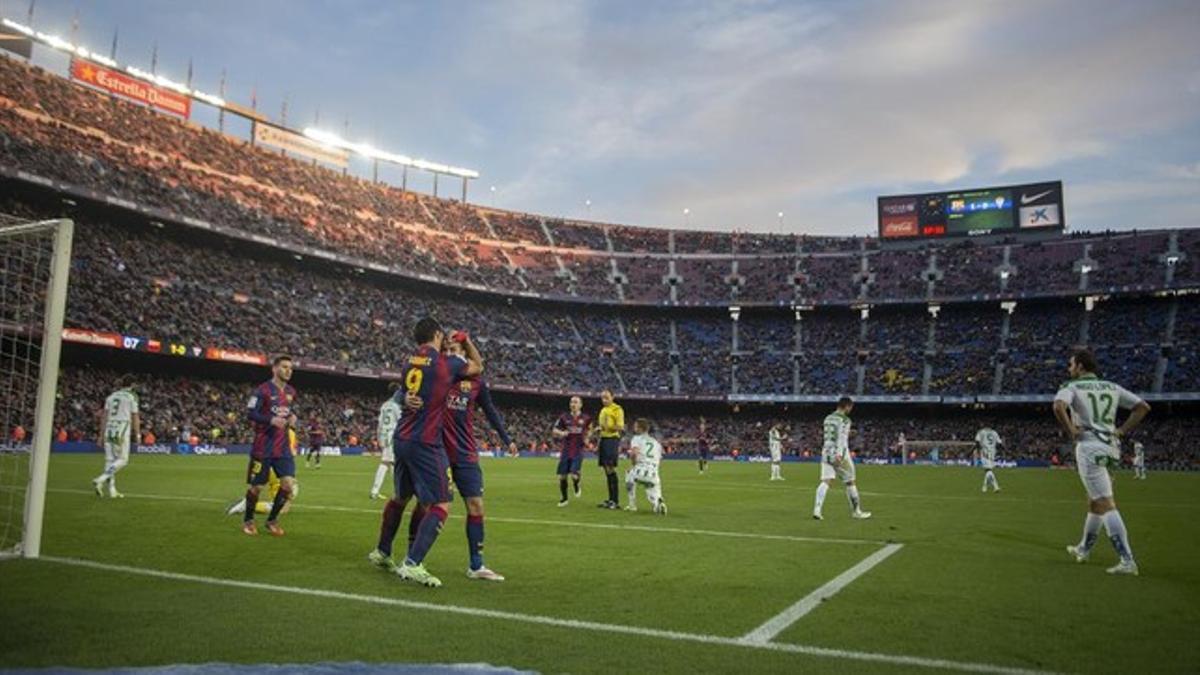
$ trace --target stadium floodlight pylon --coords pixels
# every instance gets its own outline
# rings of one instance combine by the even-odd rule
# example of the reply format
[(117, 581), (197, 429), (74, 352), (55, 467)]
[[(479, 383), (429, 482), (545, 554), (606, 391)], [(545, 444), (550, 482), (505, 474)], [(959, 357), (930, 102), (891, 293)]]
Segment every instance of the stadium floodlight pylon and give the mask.
[(68, 219), (36, 222), (0, 215), (0, 435), (0, 558), (18, 557), (35, 558), (40, 554), (42, 526), (49, 461), (54, 429), (53, 423), (74, 224)]

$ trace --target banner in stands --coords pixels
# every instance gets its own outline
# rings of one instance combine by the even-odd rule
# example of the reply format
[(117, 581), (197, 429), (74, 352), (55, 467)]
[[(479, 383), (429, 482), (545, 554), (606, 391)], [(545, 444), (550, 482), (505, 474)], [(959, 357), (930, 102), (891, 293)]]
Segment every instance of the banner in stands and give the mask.
[(186, 119), (190, 116), (191, 99), (187, 96), (123, 74), (119, 72), (83, 59), (72, 58), (70, 72), (72, 78), (86, 84), (145, 104), (162, 111), (178, 115)]
[(122, 348), (124, 343), (122, 336), (114, 333), (99, 332), (82, 329), (64, 328), (62, 338), (64, 341), (71, 342), (109, 347), (114, 348)]
[(206, 351), (205, 355), (207, 359), (255, 365), (267, 365), (267, 358), (264, 354), (242, 350), (210, 347)]
[(286, 130), (281, 128), (259, 122), (254, 125), (254, 139), (256, 143), (276, 147), (297, 155), (324, 162), (343, 168), (347, 168), (349, 163), (349, 151), (328, 147), (304, 136)]

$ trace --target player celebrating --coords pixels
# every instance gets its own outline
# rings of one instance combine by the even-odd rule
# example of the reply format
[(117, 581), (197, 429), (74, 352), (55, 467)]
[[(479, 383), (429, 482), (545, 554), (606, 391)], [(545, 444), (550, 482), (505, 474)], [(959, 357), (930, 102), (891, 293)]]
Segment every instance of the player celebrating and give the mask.
[[(503, 418), (493, 404), (488, 386), (482, 378), (476, 376), (462, 380), (457, 387), (451, 389), (447, 404), (448, 412), (444, 427), (443, 438), (451, 468), (452, 479), (468, 510), (466, 529), (469, 551), (469, 567), (466, 573), (468, 578), (491, 581), (504, 581), (504, 577), (486, 567), (483, 560), (484, 530), (483, 478), (479, 460), (472, 419), (477, 405), (482, 409), (489, 423), (510, 453), (516, 453), (516, 445), (508, 435)], [(464, 344), (468, 335), (461, 331), (454, 334), (444, 350), (447, 355), (465, 362)]]
[[(451, 387), (463, 379), (482, 373), (482, 358), (469, 337), (462, 336), (466, 360), (441, 355), (445, 334), (439, 323), (431, 317), (423, 317), (415, 326), (413, 336), (419, 348), (409, 359), (404, 383), (407, 395), (420, 399), (419, 408), (406, 410), (395, 430), (393, 451), (395, 459), (395, 493), (384, 507), (378, 547), (367, 556), (374, 565), (394, 570), (399, 577), (431, 587), (441, 587), (441, 581), (424, 569), (423, 560), (435, 542), (448, 515), (451, 499), (447, 477), (449, 463), (443, 442), (443, 429)], [(412, 514), (418, 525), (403, 564), (396, 566), (391, 559), (392, 545), (407, 503), (415, 494), (420, 508)]]
[(706, 421), (704, 417), (700, 417), (697, 437), (699, 473), (703, 475), (705, 473), (710, 457), (710, 440), (707, 433)]
[(590, 417), (582, 413), (582, 399), (574, 395), (569, 402), (569, 412), (560, 415), (551, 431), (553, 437), (562, 441), (557, 469), (560, 491), (559, 508), (568, 505), (567, 474), (572, 478), (575, 498), (581, 497), (580, 476), (584, 450), (584, 440), (591, 431), (592, 421)]
[(278, 525), (278, 518), (286, 502), (291, 499), (295, 481), (295, 465), (293, 451), (289, 443), (288, 431), (295, 428), (297, 419), (293, 411), (296, 393), (289, 383), (293, 369), (291, 356), (279, 355), (272, 362), (272, 378), (257, 387), (247, 403), (247, 419), (253, 423), (255, 433), (248, 470), (243, 523), (243, 532), (248, 535), (258, 535), (255, 519), (256, 507), (262, 487), (268, 480), (272, 469), (280, 481), (280, 487), (273, 500), (266, 524), (268, 532), (274, 536), (284, 536), (284, 530)]
[(823, 428), (823, 444), (820, 482), (816, 491), (813, 515), (814, 520), (823, 520), (822, 509), (826, 495), (835, 477), (843, 482), (850, 505), (852, 518), (859, 519), (869, 519), (872, 513), (862, 511), (859, 494), (855, 481), (856, 470), (849, 450), (849, 438), (851, 426), (850, 413), (854, 405), (851, 398), (843, 396), (839, 399), (836, 410), (824, 419)]
[(598, 462), (606, 476), (608, 491), (608, 499), (597, 505), (601, 508), (619, 509), (618, 482), (616, 472), (621, 437), (625, 429), (624, 412), (622, 407), (616, 403), (612, 392), (607, 389), (601, 392), (602, 407), (598, 417), (600, 441), (598, 451), (599, 458)]
[(976, 448), (975, 457), (980, 465), (985, 471), (982, 492), (986, 493), (990, 485), (995, 493), (1000, 491), (1000, 487), (994, 473), (995, 460), (997, 447), (1003, 443), (997, 432), (988, 427), (984, 427), (978, 431), (975, 438)]
[(131, 380), (126, 375), (118, 382), (118, 388), (106, 398), (100, 418), (100, 437), (103, 443), (105, 454), (105, 466), (103, 472), (92, 481), (97, 496), (103, 497), (106, 484), (108, 489), (108, 496), (112, 498), (120, 498), (124, 496), (116, 489), (115, 474), (128, 464), (131, 440), (140, 438), (140, 417), (137, 397)]
[(1145, 463), (1144, 445), (1140, 441), (1135, 441), (1132, 445), (1134, 452), (1133, 464), (1135, 479), (1143, 480), (1147, 478)]
[(639, 418), (634, 425), (635, 436), (630, 440), (629, 455), (633, 467), (625, 474), (625, 479), (628, 501), (625, 509), (629, 511), (637, 511), (636, 500), (636, 487), (639, 483), (644, 486), (647, 498), (650, 502), (655, 514), (667, 515), (667, 506), (662, 497), (661, 483), (659, 469), (662, 456), (662, 445), (649, 434), (650, 425), (647, 419)]
[(394, 464), (393, 435), (402, 415), (402, 407), (396, 400), (396, 394), (402, 386), (399, 382), (391, 382), (388, 387), (391, 396), (381, 405), (377, 430), (377, 439), (381, 452), (380, 462), (377, 468), (370, 494), (371, 499), (381, 499), (380, 490), (389, 470)]
[(784, 480), (781, 474), (781, 464), (783, 443), (788, 437), (784, 432), (785, 428), (782, 423), (777, 423), (770, 428), (768, 435), (768, 443), (771, 461), (771, 471), (770, 480)]
[[(1068, 360), (1068, 371), (1072, 379), (1061, 386), (1055, 398), (1053, 409), (1059, 424), (1075, 444), (1076, 466), (1089, 498), (1089, 507), (1080, 544), (1066, 547), (1080, 564), (1087, 560), (1103, 523), (1120, 560), (1118, 564), (1107, 569), (1107, 573), (1137, 575), (1138, 568), (1133, 556), (1126, 527), (1113, 499), (1112, 482), (1107, 467), (1118, 462), (1120, 438), (1135, 428), (1149, 412), (1151, 406), (1119, 385), (1099, 378), (1095, 358), (1089, 350), (1079, 349)], [(1124, 424), (1116, 428), (1117, 408), (1133, 409)]]

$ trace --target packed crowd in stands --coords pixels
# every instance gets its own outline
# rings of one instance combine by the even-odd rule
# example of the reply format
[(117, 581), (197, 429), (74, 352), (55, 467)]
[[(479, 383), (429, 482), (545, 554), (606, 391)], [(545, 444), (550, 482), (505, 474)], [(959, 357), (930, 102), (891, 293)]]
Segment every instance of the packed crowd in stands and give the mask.
[[(104, 398), (118, 386), (132, 385), (139, 397), (143, 444), (247, 444), (252, 438), (252, 427), (244, 418), (244, 401), (256, 382), (209, 379), (72, 366), (62, 370), (55, 424), (57, 440), (82, 441), (95, 440)], [(971, 441), (981, 425), (995, 428), (1004, 440), (1000, 459), (1070, 462), (1067, 444), (1045, 408), (1009, 415), (986, 411), (958, 411), (954, 414), (930, 410), (901, 415), (892, 410), (879, 412), (860, 406), (855, 412), (851, 447), (860, 459), (899, 458), (901, 433), (907, 441)], [(652, 419), (655, 434), (663, 443), (668, 454), (694, 454), (700, 416), (705, 417), (713, 451), (719, 456), (731, 455), (760, 456), (766, 454), (767, 429), (778, 420), (787, 425), (786, 455), (809, 459), (819, 454), (821, 439), (820, 410), (791, 411), (732, 407), (706, 413), (656, 413), (638, 402), (625, 402), (628, 415)], [(308, 448), (308, 433), (318, 427), (330, 445), (361, 445), (373, 452), (379, 406), (387, 396), (381, 383), (351, 391), (314, 388), (297, 383), (298, 443)], [(1200, 450), (1191, 441), (1200, 430), (1200, 422), (1190, 415), (1152, 415), (1135, 437), (1146, 444), (1148, 464), (1155, 469), (1200, 469)], [(500, 394), (497, 400), (508, 431), (522, 451), (553, 452), (558, 448), (549, 431), (562, 410), (554, 406), (515, 405)], [(498, 439), (481, 414), (474, 424), (479, 445), (484, 449), (500, 450)], [(940, 460), (970, 459), (970, 447), (937, 445)], [(931, 447), (908, 448), (911, 460), (929, 459)], [(594, 414), (599, 404), (589, 398), (584, 411)]]
[[(676, 255), (676, 260), (677, 296), (684, 303), (724, 303), (734, 298), (730, 280), (742, 279), (735, 296), (740, 302), (851, 301), (860, 298), (934, 298), (1006, 291), (1033, 294), (1077, 292), (1083, 275), (1090, 290), (1162, 286), (1170, 263), (1175, 285), (1200, 282), (1200, 237), (1194, 231), (1105, 234), (1012, 244), (962, 242), (929, 250), (882, 250), (874, 239), (692, 231), (570, 222), (476, 207), (416, 194), (322, 168), (85, 88), (6, 56), (0, 59), (0, 147), (5, 165), (164, 210), (274, 238), (287, 244), (319, 247), (459, 283), (477, 284), (501, 291), (533, 291), (554, 295), (616, 299), (611, 264), (616, 259), (626, 299), (659, 304), (670, 299), (669, 262)], [(1180, 256), (1167, 263), (1170, 236), (1176, 236)], [(932, 257), (937, 261), (932, 291), (926, 274)], [(551, 247), (559, 253), (521, 252), (521, 247)], [(1006, 251), (1011, 270), (1007, 280), (999, 278)]]

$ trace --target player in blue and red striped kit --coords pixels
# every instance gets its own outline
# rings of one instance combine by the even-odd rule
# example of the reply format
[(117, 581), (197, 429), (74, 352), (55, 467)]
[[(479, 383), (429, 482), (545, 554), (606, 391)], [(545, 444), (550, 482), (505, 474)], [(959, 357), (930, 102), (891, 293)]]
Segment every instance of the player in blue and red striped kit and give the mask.
[(567, 480), (568, 473), (573, 481), (574, 495), (577, 499), (583, 495), (580, 486), (580, 474), (584, 452), (585, 437), (591, 432), (592, 418), (582, 412), (582, 399), (575, 395), (569, 402), (569, 412), (560, 415), (551, 431), (553, 437), (562, 441), (557, 469), (561, 497), (558, 506), (562, 507), (568, 505)]
[[(395, 476), (395, 494), (385, 505), (378, 547), (368, 556), (373, 564), (394, 570), (401, 578), (432, 587), (440, 586), (441, 582), (423, 567), (423, 560), (434, 543), (448, 515), (451, 499), (447, 476), (449, 464), (443, 441), (443, 434), (451, 388), (463, 379), (482, 373), (482, 358), (469, 337), (464, 336), (465, 360), (441, 354), (445, 334), (439, 323), (431, 317), (424, 317), (414, 327), (414, 338), (419, 348), (408, 360), (403, 389), (406, 410), (394, 433)], [(406, 505), (415, 494), (420, 507), (412, 516), (417, 520), (416, 533), (403, 564), (396, 566), (391, 559), (392, 544)], [(399, 390), (396, 395), (399, 403), (401, 394)]]
[(246, 506), (242, 531), (249, 535), (257, 535), (257, 529), (254, 518), (255, 509), (262, 486), (267, 482), (272, 468), (282, 484), (275, 496), (266, 526), (271, 535), (282, 536), (284, 532), (277, 522), (281, 510), (291, 497), (295, 483), (295, 463), (287, 432), (296, 426), (297, 418), (294, 411), (296, 392), (288, 383), (292, 375), (293, 365), (291, 356), (281, 355), (272, 361), (272, 378), (257, 387), (248, 402), (246, 418), (253, 423), (255, 433), (247, 476)]

